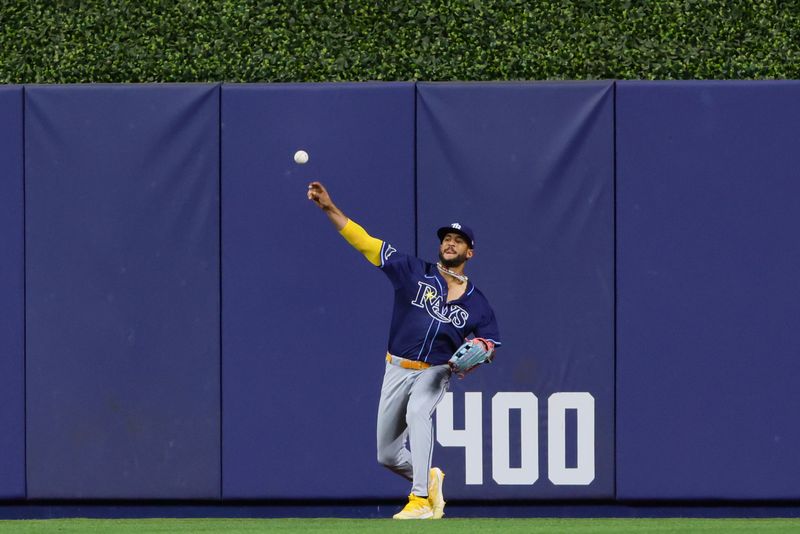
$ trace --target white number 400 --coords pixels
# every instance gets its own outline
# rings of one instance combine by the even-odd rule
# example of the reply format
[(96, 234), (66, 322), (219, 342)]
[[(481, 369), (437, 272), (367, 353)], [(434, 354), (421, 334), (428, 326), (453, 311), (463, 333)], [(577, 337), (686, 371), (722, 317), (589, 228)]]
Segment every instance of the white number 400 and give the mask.
[[(589, 392), (558, 392), (548, 397), (548, 478), (554, 485), (588, 485), (595, 479), (595, 421), (594, 398)], [(491, 425), (492, 475), (495, 482), (502, 485), (531, 485), (539, 479), (538, 398), (531, 392), (497, 392), (492, 399)], [(483, 433), (482, 394), (478, 392), (465, 392), (464, 397), (465, 412), (464, 429), (454, 429), (453, 418), (453, 396), (449, 391), (436, 409), (436, 429), (437, 441), (444, 447), (461, 447), (465, 448), (466, 484), (483, 484)], [(568, 468), (566, 458), (566, 410), (575, 410), (577, 414), (577, 466)], [(509, 422), (511, 409), (520, 410), (520, 467), (511, 467)]]

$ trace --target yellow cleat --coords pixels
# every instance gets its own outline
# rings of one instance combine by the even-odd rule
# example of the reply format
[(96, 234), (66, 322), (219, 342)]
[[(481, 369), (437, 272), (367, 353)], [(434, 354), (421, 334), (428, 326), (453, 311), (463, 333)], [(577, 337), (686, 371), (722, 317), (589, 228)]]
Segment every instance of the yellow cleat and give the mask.
[(433, 511), (427, 497), (418, 497), (413, 494), (409, 494), (409, 501), (403, 509), (403, 510), (393, 516), (394, 519), (431, 519), (433, 516)]
[(432, 519), (441, 519), (444, 514), (445, 501), (443, 497), (443, 485), (444, 473), (438, 468), (433, 467), (430, 471), (428, 487), (429, 489), (429, 501), (433, 512)]

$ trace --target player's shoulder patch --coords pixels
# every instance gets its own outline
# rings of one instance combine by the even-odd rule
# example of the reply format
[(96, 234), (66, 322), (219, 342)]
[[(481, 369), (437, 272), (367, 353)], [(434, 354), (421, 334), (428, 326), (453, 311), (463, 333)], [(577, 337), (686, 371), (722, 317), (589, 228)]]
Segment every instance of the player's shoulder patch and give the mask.
[(381, 253), (381, 267), (388, 261), (391, 256), (397, 252), (397, 249), (387, 242), (383, 242)]

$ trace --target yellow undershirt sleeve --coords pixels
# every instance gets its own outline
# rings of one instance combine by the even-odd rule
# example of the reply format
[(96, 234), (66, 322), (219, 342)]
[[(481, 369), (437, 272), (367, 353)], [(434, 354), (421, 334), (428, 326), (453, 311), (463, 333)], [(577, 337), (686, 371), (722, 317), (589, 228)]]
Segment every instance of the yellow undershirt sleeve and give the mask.
[(363, 227), (349, 219), (345, 225), (339, 232), (349, 244), (362, 253), (373, 265), (377, 266), (381, 265), (380, 255), (383, 242), (369, 235)]

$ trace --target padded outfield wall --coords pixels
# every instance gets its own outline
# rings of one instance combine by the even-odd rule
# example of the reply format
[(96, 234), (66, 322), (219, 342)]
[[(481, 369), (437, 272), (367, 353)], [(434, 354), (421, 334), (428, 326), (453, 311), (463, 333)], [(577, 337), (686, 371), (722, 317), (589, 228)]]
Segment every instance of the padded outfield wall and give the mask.
[[(460, 220), (476, 230), (476, 253), (468, 272), (495, 307), (504, 343), (494, 364), (453, 385), (437, 411), (435, 461), (446, 471), (448, 499), (465, 501), (797, 499), (797, 375), (800, 250), (797, 245), (800, 84), (793, 82), (606, 82), (560, 83), (421, 83), (7, 87), (0, 91), (0, 112), (5, 120), (0, 157), (3, 216), (1, 382), (0, 499), (245, 499), (398, 499), (408, 491), (407, 483), (376, 464), (374, 431), (393, 291), (384, 276), (347, 245), (304, 195), (308, 181), (323, 180), (342, 209), (376, 236), (432, 262), (436, 256), (435, 228)], [(312, 155), (308, 164), (296, 166), (291, 155), (302, 147)]]

